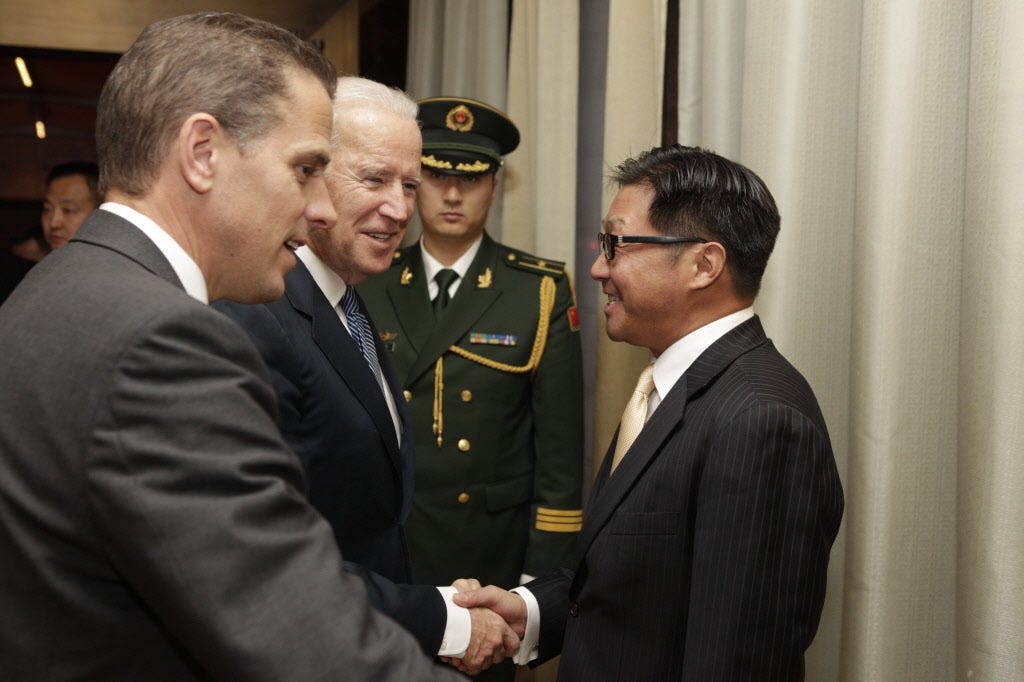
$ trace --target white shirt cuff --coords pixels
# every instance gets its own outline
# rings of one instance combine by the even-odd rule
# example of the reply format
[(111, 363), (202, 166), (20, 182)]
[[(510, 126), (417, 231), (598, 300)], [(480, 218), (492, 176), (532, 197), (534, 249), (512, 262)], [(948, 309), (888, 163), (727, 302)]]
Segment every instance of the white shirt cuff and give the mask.
[(437, 587), (445, 602), (447, 613), (446, 625), (438, 656), (460, 658), (466, 653), (470, 640), (472, 625), (468, 609), (457, 605), (452, 600), (452, 596), (458, 591), (453, 587), (449, 586)]
[(539, 657), (539, 628), (540, 614), (539, 605), (535, 597), (527, 588), (521, 586), (512, 589), (511, 592), (518, 594), (524, 599), (527, 609), (527, 619), (524, 637), (520, 642), (520, 648), (512, 660), (518, 665), (525, 665)]

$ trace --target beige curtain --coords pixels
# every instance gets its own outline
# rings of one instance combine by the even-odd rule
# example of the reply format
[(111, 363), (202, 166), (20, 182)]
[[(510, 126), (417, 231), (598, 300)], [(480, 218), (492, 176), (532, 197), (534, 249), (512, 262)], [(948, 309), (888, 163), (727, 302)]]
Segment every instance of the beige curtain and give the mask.
[(520, 129), (522, 140), (520, 148), (506, 160), (503, 226), (503, 238), (507, 243), (544, 257), (565, 261), (572, 273), (575, 257), (574, 248), (577, 139), (578, 7), (576, 3), (533, 0), (515, 0), (513, 4), (509, 64), (507, 112)]
[(1020, 230), (1024, 207), (1024, 49), (1024, 4), (1014, 0), (973, 3), (970, 16), (970, 60), (964, 177), (964, 208), (962, 231), (954, 237), (961, 241), (957, 373), (946, 386), (957, 386), (957, 499), (956, 630), (957, 677), (995, 680), (1024, 679), (1024, 537), (1018, 524), (1024, 516), (1024, 389), (1024, 372), (1018, 359), (1024, 356), (1024, 315), (1019, 304), (1024, 286), (1024, 231)]
[(1013, 303), (1023, 279), (1024, 241), (1019, 229), (1024, 175), (1020, 121), (1024, 119), (1024, 6), (1016, 2), (923, 1), (916, 2), (680, 1), (680, 138), (738, 158), (764, 176), (780, 205), (784, 227), (756, 307), (777, 343), (814, 385), (829, 423), (847, 492), (846, 522), (831, 564), (829, 595), (818, 636), (808, 656), (808, 680), (1024, 680), (1024, 536), (1014, 523), (1024, 509), (1023, 377), (1017, 360), (1024, 338), (1024, 314)]

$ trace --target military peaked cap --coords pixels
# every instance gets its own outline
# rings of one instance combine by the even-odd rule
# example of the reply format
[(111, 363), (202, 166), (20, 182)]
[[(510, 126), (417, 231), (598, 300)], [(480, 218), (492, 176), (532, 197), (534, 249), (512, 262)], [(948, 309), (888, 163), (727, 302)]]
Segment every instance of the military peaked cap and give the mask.
[(419, 117), (422, 127), (423, 144), (422, 161), (423, 166), (440, 172), (456, 174), (479, 174), (495, 172), (502, 164), (502, 156), (511, 152), (518, 146), (520, 139), (519, 131), (512, 121), (501, 111), (487, 104), (467, 98), (449, 97), (435, 97), (419, 101)]

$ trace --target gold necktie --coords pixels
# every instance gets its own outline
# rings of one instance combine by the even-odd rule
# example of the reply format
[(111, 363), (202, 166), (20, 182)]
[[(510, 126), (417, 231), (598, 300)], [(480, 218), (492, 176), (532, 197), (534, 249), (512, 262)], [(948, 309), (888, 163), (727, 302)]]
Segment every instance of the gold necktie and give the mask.
[(623, 457), (641, 431), (647, 418), (648, 399), (654, 388), (653, 375), (653, 362), (641, 372), (635, 389), (623, 412), (611, 467), (612, 472), (619, 465)]

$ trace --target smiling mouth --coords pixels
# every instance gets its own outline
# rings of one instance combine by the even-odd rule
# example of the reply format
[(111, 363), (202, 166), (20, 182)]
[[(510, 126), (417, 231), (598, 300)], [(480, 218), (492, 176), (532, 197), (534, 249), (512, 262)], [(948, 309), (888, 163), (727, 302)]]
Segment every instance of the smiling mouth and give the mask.
[(374, 233), (362, 233), (371, 238), (382, 243), (388, 241), (395, 236), (395, 233), (383, 233), (378, 232)]

